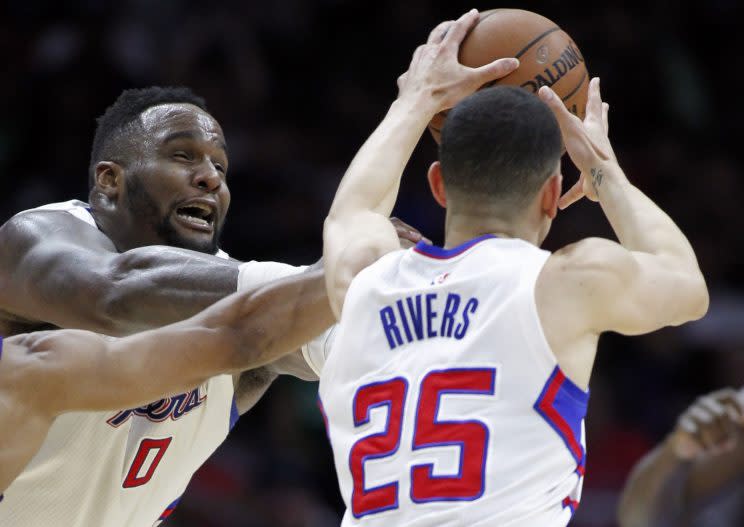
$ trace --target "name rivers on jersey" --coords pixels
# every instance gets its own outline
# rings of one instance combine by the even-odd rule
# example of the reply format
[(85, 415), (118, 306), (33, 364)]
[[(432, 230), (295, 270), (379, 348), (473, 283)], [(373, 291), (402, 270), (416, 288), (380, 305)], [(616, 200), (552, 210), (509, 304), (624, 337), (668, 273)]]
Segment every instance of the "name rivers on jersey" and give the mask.
[(448, 293), (445, 298), (437, 293), (415, 294), (398, 300), (392, 305), (385, 306), (379, 312), (383, 330), (391, 350), (406, 343), (437, 337), (454, 338), (460, 341), (465, 335), (471, 323), (470, 316), (476, 313), (479, 303), (476, 297), (471, 297), (465, 303), (459, 294), (453, 293)]

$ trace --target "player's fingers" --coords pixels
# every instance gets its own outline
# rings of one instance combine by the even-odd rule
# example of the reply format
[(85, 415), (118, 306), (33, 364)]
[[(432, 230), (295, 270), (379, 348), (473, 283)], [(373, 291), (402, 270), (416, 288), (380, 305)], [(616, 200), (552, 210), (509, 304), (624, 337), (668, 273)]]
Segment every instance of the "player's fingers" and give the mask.
[(693, 417), (688, 413), (684, 413), (678, 420), (678, 427), (688, 434), (692, 436), (697, 436), (698, 432), (698, 424)]
[(721, 422), (719, 422), (714, 413), (709, 410), (706, 406), (698, 401), (687, 413), (689, 417), (695, 421), (697, 425), (697, 431), (696, 436), (701, 442), (705, 449), (709, 451), (714, 451), (724, 436), (725, 432)]
[(599, 84), (600, 84), (599, 77), (593, 77), (589, 84), (585, 121), (594, 121), (598, 123), (603, 123), (603, 109)]
[(735, 435), (734, 421), (732, 421), (729, 411), (724, 403), (711, 396), (704, 396), (699, 399), (697, 404), (706, 409), (712, 420), (708, 428), (708, 433), (711, 437), (711, 439), (719, 447), (733, 439)]
[(569, 190), (560, 197), (558, 204), (559, 208), (562, 210), (566, 208), (582, 198), (584, 196), (583, 185), (583, 181), (580, 179), (577, 183), (572, 186)]
[(609, 131), (609, 104), (603, 101), (602, 106), (602, 121), (605, 133), (606, 134), (608, 135)]
[(449, 26), (455, 22), (451, 20), (447, 20), (437, 25), (430, 33), (427, 39), (427, 44), (431, 44), (440, 43), (444, 38), (447, 33)]
[(473, 69), (478, 79), (478, 86), (482, 85), (494, 80), (502, 78), (508, 75), (518, 68), (520, 63), (518, 59), (514, 58), (502, 58), (494, 61), (489, 64)]
[(445, 36), (442, 42), (444, 46), (453, 46), (459, 49), (459, 45), (464, 39), (470, 29), (476, 24), (479, 19), (479, 14), (476, 9), (472, 9), (463, 15), (449, 27)]
[(575, 128), (577, 124), (580, 126), (581, 120), (569, 111), (561, 100), (549, 86), (543, 86), (538, 91), (538, 95), (543, 102), (549, 106), (555, 115), (565, 139), (569, 131)]

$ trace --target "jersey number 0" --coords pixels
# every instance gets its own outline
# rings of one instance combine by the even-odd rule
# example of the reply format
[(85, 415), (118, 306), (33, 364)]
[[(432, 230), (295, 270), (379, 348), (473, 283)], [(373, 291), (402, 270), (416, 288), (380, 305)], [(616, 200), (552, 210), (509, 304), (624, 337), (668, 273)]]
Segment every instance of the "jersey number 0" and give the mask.
[[(480, 368), (474, 369), (459, 368), (430, 371), (422, 380), (419, 389), (411, 448), (415, 450), (452, 445), (460, 448), (459, 473), (451, 476), (434, 476), (432, 463), (411, 466), (410, 498), (415, 503), (461, 500), (468, 501), (477, 499), (483, 495), (489, 431), (485, 423), (477, 420), (459, 421), (444, 421), (437, 418), (442, 397), (448, 394), (495, 395), (495, 368)], [(364, 483), (365, 461), (393, 456), (400, 446), (408, 384), (405, 378), (398, 377), (362, 386), (356, 393), (353, 403), (354, 424), (357, 428), (369, 422), (371, 408), (387, 406), (387, 419), (385, 431), (360, 438), (350, 450), (349, 462), (353, 483), (351, 514), (358, 518), (367, 515), (398, 508), (398, 481), (367, 489)]]

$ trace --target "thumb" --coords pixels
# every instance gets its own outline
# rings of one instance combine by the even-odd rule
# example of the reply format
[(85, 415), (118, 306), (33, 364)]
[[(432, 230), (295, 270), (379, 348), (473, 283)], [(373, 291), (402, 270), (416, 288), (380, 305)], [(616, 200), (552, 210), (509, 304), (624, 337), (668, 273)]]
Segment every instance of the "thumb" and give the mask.
[(580, 178), (559, 200), (558, 205), (561, 210), (566, 208), (582, 198), (584, 196), (583, 185), (583, 180)]

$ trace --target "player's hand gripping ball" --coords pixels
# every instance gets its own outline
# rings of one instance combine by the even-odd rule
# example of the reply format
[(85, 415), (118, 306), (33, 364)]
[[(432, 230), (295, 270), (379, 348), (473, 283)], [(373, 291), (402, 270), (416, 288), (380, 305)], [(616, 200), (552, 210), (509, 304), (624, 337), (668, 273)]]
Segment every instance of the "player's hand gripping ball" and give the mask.
[[(490, 84), (513, 85), (520, 86), (534, 93), (543, 85), (550, 86), (571, 112), (583, 119), (587, 100), (589, 77), (582, 54), (570, 36), (551, 20), (533, 12), (515, 9), (496, 9), (482, 12), (479, 20), (462, 43), (459, 52), (459, 59), (462, 64), (471, 67), (479, 67), (504, 57), (517, 57), (521, 65), (512, 73)], [(446, 111), (436, 115), (429, 124), (429, 129), (438, 144), (446, 116)]]

